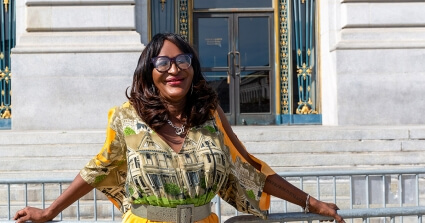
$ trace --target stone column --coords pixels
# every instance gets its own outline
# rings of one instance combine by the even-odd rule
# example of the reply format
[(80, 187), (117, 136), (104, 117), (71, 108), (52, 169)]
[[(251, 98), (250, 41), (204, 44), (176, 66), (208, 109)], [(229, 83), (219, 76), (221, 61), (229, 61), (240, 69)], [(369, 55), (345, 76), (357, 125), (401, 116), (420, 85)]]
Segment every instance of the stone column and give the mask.
[(125, 92), (132, 82), (132, 76), (137, 64), (138, 58), (143, 48), (140, 40), (140, 36), (135, 30), (135, 0), (107, 0), (103, 1), (89, 0), (27, 0), (19, 1), (17, 8), (17, 45), (12, 52), (13, 82), (12, 104), (13, 108), (12, 130), (65, 130), (88, 129), (102, 129), (106, 127), (108, 109), (121, 104), (126, 101)]
[[(336, 112), (337, 116), (331, 117), (327, 120), (337, 120), (338, 125), (398, 125), (425, 124), (425, 117), (422, 113), (425, 103), (424, 97), (425, 93), (425, 37), (425, 3), (421, 1), (413, 1), (409, 2), (398, 0), (380, 2), (376, 1), (329, 0), (329, 41), (328, 60), (330, 83), (328, 83), (332, 90), (328, 95), (335, 93), (337, 106)], [(332, 106), (333, 101), (329, 101), (328, 105)]]

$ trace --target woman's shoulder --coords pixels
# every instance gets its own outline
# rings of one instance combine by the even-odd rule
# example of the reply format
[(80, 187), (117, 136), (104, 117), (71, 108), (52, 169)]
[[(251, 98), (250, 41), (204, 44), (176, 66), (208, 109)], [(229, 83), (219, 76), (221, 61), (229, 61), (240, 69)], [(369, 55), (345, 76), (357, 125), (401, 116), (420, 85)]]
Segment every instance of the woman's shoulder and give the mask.
[(133, 106), (130, 102), (131, 101), (127, 101), (125, 102), (120, 105), (114, 107), (111, 109), (120, 110), (124, 110), (128, 111), (135, 110)]
[(118, 106), (116, 106), (110, 109), (110, 112), (113, 112), (117, 117), (118, 115), (121, 119), (124, 118), (136, 118), (138, 117), (137, 112), (134, 108), (132, 104), (128, 101)]

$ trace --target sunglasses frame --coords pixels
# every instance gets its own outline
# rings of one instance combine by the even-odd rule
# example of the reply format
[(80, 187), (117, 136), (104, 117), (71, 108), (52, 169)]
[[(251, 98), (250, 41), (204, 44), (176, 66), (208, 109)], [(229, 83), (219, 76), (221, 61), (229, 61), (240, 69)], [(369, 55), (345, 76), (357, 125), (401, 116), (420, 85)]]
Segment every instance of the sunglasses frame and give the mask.
[[(189, 53), (182, 53), (184, 54), (180, 54), (172, 58), (171, 58), (167, 56), (160, 56), (152, 58), (151, 61), (155, 69), (159, 72), (167, 72), (172, 67), (172, 63), (174, 63), (180, 70), (184, 70), (188, 69), (192, 65), (192, 61), (193, 55)], [(163, 71), (158, 69), (155, 64), (158, 59), (160, 59), (161, 58), (167, 58), (169, 61), (169, 65), (168, 69), (167, 69)], [(189, 65), (188, 67), (184, 69), (179, 66), (176, 62), (177, 57), (179, 57), (180, 56), (187, 56), (191, 59), (189, 61)]]

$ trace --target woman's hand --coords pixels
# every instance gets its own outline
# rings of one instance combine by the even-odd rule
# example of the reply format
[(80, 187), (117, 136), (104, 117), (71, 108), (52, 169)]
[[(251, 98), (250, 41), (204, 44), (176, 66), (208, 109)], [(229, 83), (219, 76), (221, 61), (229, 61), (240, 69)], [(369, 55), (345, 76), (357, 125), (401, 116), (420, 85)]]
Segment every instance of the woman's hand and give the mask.
[(41, 209), (32, 207), (25, 207), (24, 209), (20, 210), (15, 214), (14, 219), (18, 223), (22, 223), (29, 220), (36, 223), (49, 221), (56, 217), (58, 214), (70, 205), (89, 192), (94, 188), (89, 184), (78, 174), (70, 185), (49, 207), (45, 209)]
[(312, 197), (310, 197), (309, 200), (309, 211), (313, 213), (315, 213), (326, 216), (329, 216), (335, 219), (337, 223), (346, 223), (340, 215), (338, 215), (337, 210), (339, 210), (339, 209), (336, 204), (323, 202), (316, 199)]
[(25, 207), (25, 208), (18, 211), (16, 213), (14, 217), (14, 220), (16, 220), (16, 223), (23, 223), (30, 220), (31, 221), (37, 223), (45, 222), (51, 220), (52, 220), (52, 218), (48, 209), (42, 209), (31, 207)]

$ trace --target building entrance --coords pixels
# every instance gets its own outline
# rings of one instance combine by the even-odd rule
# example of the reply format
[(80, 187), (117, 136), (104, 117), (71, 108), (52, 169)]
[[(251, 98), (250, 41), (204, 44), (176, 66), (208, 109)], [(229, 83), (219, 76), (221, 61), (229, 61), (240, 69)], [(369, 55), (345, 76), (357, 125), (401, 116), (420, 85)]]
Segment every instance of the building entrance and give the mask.
[(218, 92), (220, 104), (232, 125), (275, 124), (275, 88), (273, 83), (274, 77), (273, 13), (267, 12), (228, 12), (194, 12), (193, 17), (193, 43), (199, 54), (203, 72), (208, 82)]

